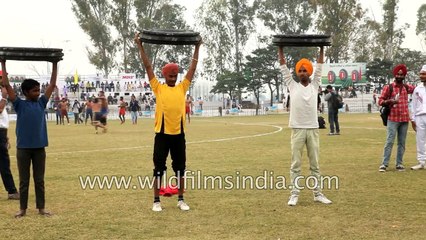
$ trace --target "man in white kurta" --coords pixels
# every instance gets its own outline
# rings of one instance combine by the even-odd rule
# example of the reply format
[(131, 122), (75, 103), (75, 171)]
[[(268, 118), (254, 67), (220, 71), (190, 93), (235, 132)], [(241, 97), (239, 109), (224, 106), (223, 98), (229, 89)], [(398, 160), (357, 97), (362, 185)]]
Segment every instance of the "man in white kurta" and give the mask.
[(416, 135), (417, 155), (418, 164), (410, 168), (413, 170), (417, 170), (424, 169), (426, 160), (426, 99), (426, 65), (424, 65), (420, 71), (419, 76), (420, 76), (421, 84), (417, 86), (413, 92), (412, 97), (411, 120), (413, 129), (416, 131)]
[(290, 174), (291, 180), (291, 195), (287, 205), (292, 206), (296, 206), (298, 199), (300, 190), (302, 186), (302, 180), (305, 179), (301, 174), (301, 160), (304, 146), (306, 145), (309, 160), (311, 175), (315, 177), (317, 185), (314, 188), (314, 201), (320, 202), (326, 204), (333, 203), (323, 195), (319, 186), (320, 182), (319, 159), (319, 138), (317, 106), (318, 90), (320, 84), (322, 65), (324, 56), (323, 47), (321, 47), (320, 56), (316, 65), (316, 70), (312, 81), (310, 77), (313, 71), (312, 63), (307, 59), (301, 59), (295, 66), (296, 74), (300, 81), (296, 82), (292, 77), (289, 69), (287, 68), (282, 48), (281, 46), (279, 49), (279, 58), (284, 81), (290, 92), (290, 114), (289, 127), (292, 128), (291, 143), (291, 150), (292, 152)]

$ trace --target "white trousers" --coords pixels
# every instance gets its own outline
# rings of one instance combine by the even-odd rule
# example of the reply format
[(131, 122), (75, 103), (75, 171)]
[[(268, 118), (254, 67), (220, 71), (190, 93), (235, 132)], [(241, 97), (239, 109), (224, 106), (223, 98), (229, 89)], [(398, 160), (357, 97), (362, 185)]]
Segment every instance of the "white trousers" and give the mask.
[(416, 124), (416, 137), (417, 155), (417, 160), (420, 162), (425, 163), (426, 159), (426, 115), (419, 115), (421, 116), (416, 116), (415, 120)]

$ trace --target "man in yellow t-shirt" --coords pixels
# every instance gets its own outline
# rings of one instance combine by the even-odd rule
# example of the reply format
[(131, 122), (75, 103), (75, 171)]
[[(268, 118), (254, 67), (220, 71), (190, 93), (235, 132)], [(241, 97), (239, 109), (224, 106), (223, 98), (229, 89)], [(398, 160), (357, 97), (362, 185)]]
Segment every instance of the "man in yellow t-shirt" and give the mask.
[(165, 80), (165, 84), (160, 83), (154, 73), (151, 63), (146, 54), (138, 32), (134, 39), (139, 49), (142, 62), (146, 70), (152, 90), (156, 97), (155, 128), (156, 137), (155, 135), (153, 160), (154, 164), (154, 198), (153, 211), (162, 211), (160, 200), (160, 190), (161, 178), (166, 170), (166, 159), (170, 151), (172, 162), (172, 167), (178, 179), (177, 188), (178, 186), (178, 208), (185, 211), (190, 209), (184, 201), (183, 195), (184, 191), (184, 177), (186, 165), (186, 147), (184, 130), (185, 128), (185, 96), (191, 82), (196, 69), (201, 41), (196, 44), (190, 67), (184, 78), (180, 83), (176, 84), (179, 68), (177, 64), (173, 63), (166, 64), (161, 71)]

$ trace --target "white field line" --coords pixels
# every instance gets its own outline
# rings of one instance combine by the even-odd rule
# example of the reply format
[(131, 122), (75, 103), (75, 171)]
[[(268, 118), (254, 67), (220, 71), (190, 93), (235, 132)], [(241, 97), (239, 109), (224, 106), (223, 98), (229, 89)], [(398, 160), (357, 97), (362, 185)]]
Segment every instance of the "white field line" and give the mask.
[[(252, 138), (265, 136), (275, 134), (280, 132), (284, 129), (283, 128), (279, 126), (264, 124), (252, 124), (236, 123), (234, 124), (245, 125), (263, 126), (272, 127), (276, 129), (277, 130), (269, 132), (259, 134), (240, 136), (236, 137), (224, 138), (217, 139), (203, 140), (187, 142), (187, 144), (199, 144), (204, 143), (217, 142), (230, 141), (239, 139)], [(152, 147), (152, 145), (144, 145), (140, 146), (128, 147), (116, 148), (112, 148), (84, 150), (77, 151), (55, 152), (46, 152), (50, 155), (68, 154), (77, 153), (91, 153), (95, 152), (114, 151), (126, 150), (137, 149)], [(12, 157), (16, 157), (14, 156), (9, 156)]]

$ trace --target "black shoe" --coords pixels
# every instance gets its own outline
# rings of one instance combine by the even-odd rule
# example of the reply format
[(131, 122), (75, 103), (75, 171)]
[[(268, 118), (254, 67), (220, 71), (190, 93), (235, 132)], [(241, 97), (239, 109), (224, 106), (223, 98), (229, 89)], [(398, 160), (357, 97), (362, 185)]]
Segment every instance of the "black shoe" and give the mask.
[(401, 164), (396, 166), (396, 170), (401, 171), (405, 171), (405, 167)]
[(383, 165), (382, 164), (379, 168), (379, 172), (386, 172), (386, 170), (387, 166)]
[(19, 200), (20, 198), (20, 194), (17, 192), (18, 193), (8, 194), (8, 199), (11, 200)]

